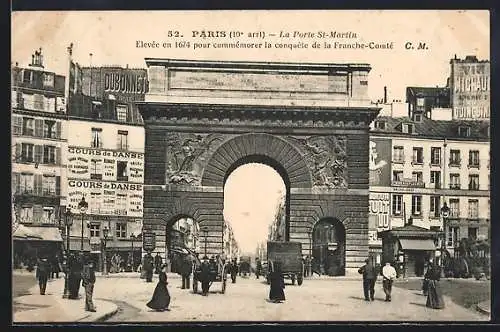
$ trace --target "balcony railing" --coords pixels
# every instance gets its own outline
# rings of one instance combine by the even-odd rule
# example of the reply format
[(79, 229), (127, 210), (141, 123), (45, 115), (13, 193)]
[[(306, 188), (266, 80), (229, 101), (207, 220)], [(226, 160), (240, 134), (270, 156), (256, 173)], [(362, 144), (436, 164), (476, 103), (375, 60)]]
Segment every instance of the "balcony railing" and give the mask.
[(461, 185), (459, 184), (453, 183), (455, 184), (449, 184), (449, 188), (452, 189), (461, 189)]

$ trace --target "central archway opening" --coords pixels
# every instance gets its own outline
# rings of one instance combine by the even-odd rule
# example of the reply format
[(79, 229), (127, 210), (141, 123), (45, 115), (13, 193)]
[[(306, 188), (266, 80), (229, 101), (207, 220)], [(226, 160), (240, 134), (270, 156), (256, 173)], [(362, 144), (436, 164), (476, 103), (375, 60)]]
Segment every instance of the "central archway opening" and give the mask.
[(288, 177), (282, 166), (271, 159), (263, 156), (251, 156), (238, 161), (228, 170), (224, 183), (224, 207), (223, 214), (225, 223), (231, 228), (238, 250), (231, 253), (231, 258), (252, 257), (252, 265), (257, 257), (264, 261), (267, 256), (267, 240), (280, 241), (287, 241), (289, 237), (289, 182)]

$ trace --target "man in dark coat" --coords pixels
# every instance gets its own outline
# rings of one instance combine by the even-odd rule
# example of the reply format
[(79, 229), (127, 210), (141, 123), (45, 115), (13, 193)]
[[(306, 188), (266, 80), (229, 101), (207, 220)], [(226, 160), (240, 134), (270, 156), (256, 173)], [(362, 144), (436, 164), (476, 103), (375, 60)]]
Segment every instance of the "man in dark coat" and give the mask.
[(210, 284), (210, 267), (207, 256), (204, 256), (201, 265), (201, 271), (200, 276), (202, 287), (202, 295), (207, 297), (208, 293)]
[(181, 289), (189, 289), (190, 287), (190, 277), (192, 270), (192, 264), (190, 256), (187, 256), (182, 259), (181, 265), (180, 272), (182, 279), (182, 285)]
[(238, 266), (236, 258), (234, 258), (231, 263), (230, 266), (229, 271), (231, 276), (232, 282), (232, 283), (236, 283), (236, 278), (238, 274)]
[(366, 264), (361, 267), (357, 272), (363, 275), (363, 288), (365, 301), (374, 301), (374, 288), (377, 277), (377, 273), (375, 268), (371, 262), (369, 258), (365, 260)]
[(154, 260), (155, 274), (159, 274), (159, 273), (161, 269), (162, 263), (162, 259), (158, 252), (154, 258)]
[(86, 264), (84, 265), (82, 273), (83, 286), (85, 289), (85, 311), (96, 312), (95, 307), (92, 300), (95, 281), (96, 281), (95, 271), (92, 260), (88, 259)]
[(41, 295), (45, 295), (46, 288), (47, 282), (49, 275), (51, 272), (51, 267), (47, 259), (48, 258), (42, 257), (39, 261), (37, 265), (36, 274), (36, 279), (38, 280), (40, 292)]
[(149, 252), (145, 255), (144, 260), (144, 264), (143, 269), (145, 270), (146, 274), (146, 282), (152, 282), (153, 272), (154, 267), (153, 266), (153, 257), (152, 257), (150, 252)]
[(256, 258), (256, 279), (259, 279), (260, 274), (261, 276), (262, 270), (262, 266), (261, 262), (259, 258)]
[(69, 299), (78, 299), (82, 273), (83, 267), (83, 253), (77, 256), (73, 256), (70, 262), (69, 267), (69, 288), (70, 294)]
[(284, 288), (285, 288), (284, 278), (282, 272), (281, 264), (278, 260), (274, 262), (271, 262), (270, 267), (270, 275), (269, 273), (270, 285), (269, 300), (275, 303), (280, 303), (285, 300)]

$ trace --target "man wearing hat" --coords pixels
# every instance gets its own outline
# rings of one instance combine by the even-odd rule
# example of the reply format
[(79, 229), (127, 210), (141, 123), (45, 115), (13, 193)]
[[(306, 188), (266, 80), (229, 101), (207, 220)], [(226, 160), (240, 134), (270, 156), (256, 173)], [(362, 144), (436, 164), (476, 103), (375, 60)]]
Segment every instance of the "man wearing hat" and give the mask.
[(46, 287), (50, 271), (50, 265), (46, 257), (42, 257), (39, 261), (37, 265), (36, 274), (36, 279), (38, 280), (40, 292), (41, 295), (45, 295)]
[(201, 271), (200, 275), (202, 286), (202, 294), (203, 296), (207, 296), (208, 294), (210, 282), (210, 268), (208, 260), (208, 257), (205, 255), (202, 262), (201, 267)]
[(366, 264), (361, 267), (358, 271), (358, 273), (363, 275), (363, 288), (365, 301), (374, 301), (374, 288), (377, 276), (376, 270), (374, 266), (368, 257), (365, 261)]
[(82, 283), (85, 290), (85, 296), (86, 294), (85, 303), (85, 311), (96, 312), (95, 307), (92, 300), (95, 281), (96, 281), (95, 271), (94, 267), (93, 262), (88, 256), (86, 259), (86, 263), (83, 268), (82, 274), (82, 278), (83, 282)]

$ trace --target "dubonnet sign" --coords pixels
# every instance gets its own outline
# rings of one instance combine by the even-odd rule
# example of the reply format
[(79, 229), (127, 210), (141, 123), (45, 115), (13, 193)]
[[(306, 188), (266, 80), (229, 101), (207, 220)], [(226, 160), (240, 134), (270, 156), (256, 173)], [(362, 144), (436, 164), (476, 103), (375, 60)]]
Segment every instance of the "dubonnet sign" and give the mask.
[(154, 251), (156, 247), (156, 234), (152, 232), (144, 232), (143, 235), (143, 249), (146, 251)]

